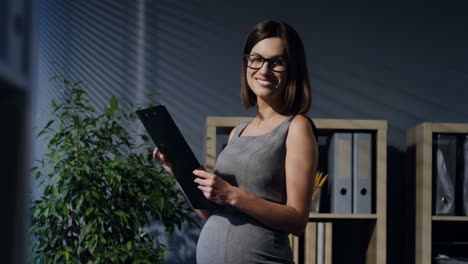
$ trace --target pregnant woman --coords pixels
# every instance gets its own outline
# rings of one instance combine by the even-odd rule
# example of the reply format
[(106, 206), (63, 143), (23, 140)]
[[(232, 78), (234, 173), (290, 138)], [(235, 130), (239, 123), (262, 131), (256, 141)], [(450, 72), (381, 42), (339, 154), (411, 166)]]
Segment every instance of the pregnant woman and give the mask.
[[(234, 128), (230, 134), (228, 144), (219, 156), (213, 174), (199, 168), (192, 173), (197, 176), (195, 181), (206, 198), (222, 206), (216, 210), (194, 210), (205, 222), (197, 244), (197, 264), (240, 263), (293, 263), (291, 250), (288, 238), (289, 234), (300, 235), (307, 225), (313, 184), (318, 160), (318, 149), (311, 120), (304, 116), (311, 104), (311, 96), (304, 47), (298, 33), (285, 22), (265, 21), (259, 23), (249, 32), (244, 46), (241, 79), (241, 94), (244, 107), (257, 107), (257, 114), (253, 121), (244, 123)], [(172, 175), (171, 168), (163, 155), (156, 148), (152, 156)]]

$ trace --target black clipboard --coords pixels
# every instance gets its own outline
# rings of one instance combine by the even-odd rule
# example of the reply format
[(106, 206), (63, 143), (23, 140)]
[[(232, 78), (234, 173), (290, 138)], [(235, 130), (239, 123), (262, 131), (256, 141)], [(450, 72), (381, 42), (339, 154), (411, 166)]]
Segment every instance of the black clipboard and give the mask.
[(185, 194), (189, 202), (194, 209), (214, 209), (218, 205), (209, 200), (204, 196), (202, 191), (197, 188), (198, 185), (194, 182), (195, 176), (192, 171), (201, 167), (201, 166), (172, 118), (164, 105), (161, 104), (154, 107), (135, 111), (141, 121), (155, 144), (165, 156), (168, 161), (171, 165), (174, 176), (179, 183)]

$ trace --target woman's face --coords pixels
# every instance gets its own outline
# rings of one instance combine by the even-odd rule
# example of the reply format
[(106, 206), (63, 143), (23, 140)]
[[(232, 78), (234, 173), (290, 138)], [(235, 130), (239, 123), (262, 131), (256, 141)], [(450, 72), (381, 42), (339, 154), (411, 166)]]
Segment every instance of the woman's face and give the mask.
[[(285, 51), (283, 43), (281, 39), (277, 37), (263, 39), (253, 47), (247, 60), (247, 65), (246, 76), (248, 85), (255, 95), (260, 98), (269, 100), (281, 95), (285, 88), (287, 73), (285, 69), (286, 65)], [(256, 68), (261, 64), (261, 59), (272, 59), (274, 60), (264, 61), (263, 65), (258, 69), (253, 69), (252, 66)]]

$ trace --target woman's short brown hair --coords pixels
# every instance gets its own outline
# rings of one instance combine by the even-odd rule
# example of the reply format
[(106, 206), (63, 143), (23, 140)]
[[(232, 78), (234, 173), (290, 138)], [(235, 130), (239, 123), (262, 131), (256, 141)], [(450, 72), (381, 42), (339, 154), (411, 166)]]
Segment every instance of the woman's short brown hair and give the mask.
[[(310, 107), (311, 101), (311, 95), (305, 53), (303, 43), (299, 35), (291, 26), (284, 22), (279, 22), (267, 20), (259, 23), (252, 28), (247, 37), (244, 46), (243, 54), (249, 54), (254, 46), (263, 39), (277, 37), (281, 39), (285, 48), (287, 64), (287, 87), (284, 93), (284, 102), (280, 110), (281, 114), (289, 115), (294, 114), (305, 114)], [(244, 107), (249, 108), (257, 104), (257, 98), (248, 85), (246, 76), (247, 66), (247, 59), (243, 59), (241, 77), (241, 96)]]

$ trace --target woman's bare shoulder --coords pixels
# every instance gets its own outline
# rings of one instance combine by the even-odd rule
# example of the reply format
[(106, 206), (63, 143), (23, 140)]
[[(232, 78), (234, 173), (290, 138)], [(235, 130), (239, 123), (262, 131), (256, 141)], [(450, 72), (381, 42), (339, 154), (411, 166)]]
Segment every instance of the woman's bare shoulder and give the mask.
[(289, 129), (289, 133), (292, 133), (293, 135), (308, 136), (314, 136), (312, 126), (310, 120), (306, 116), (302, 115), (296, 115), (291, 122)]

